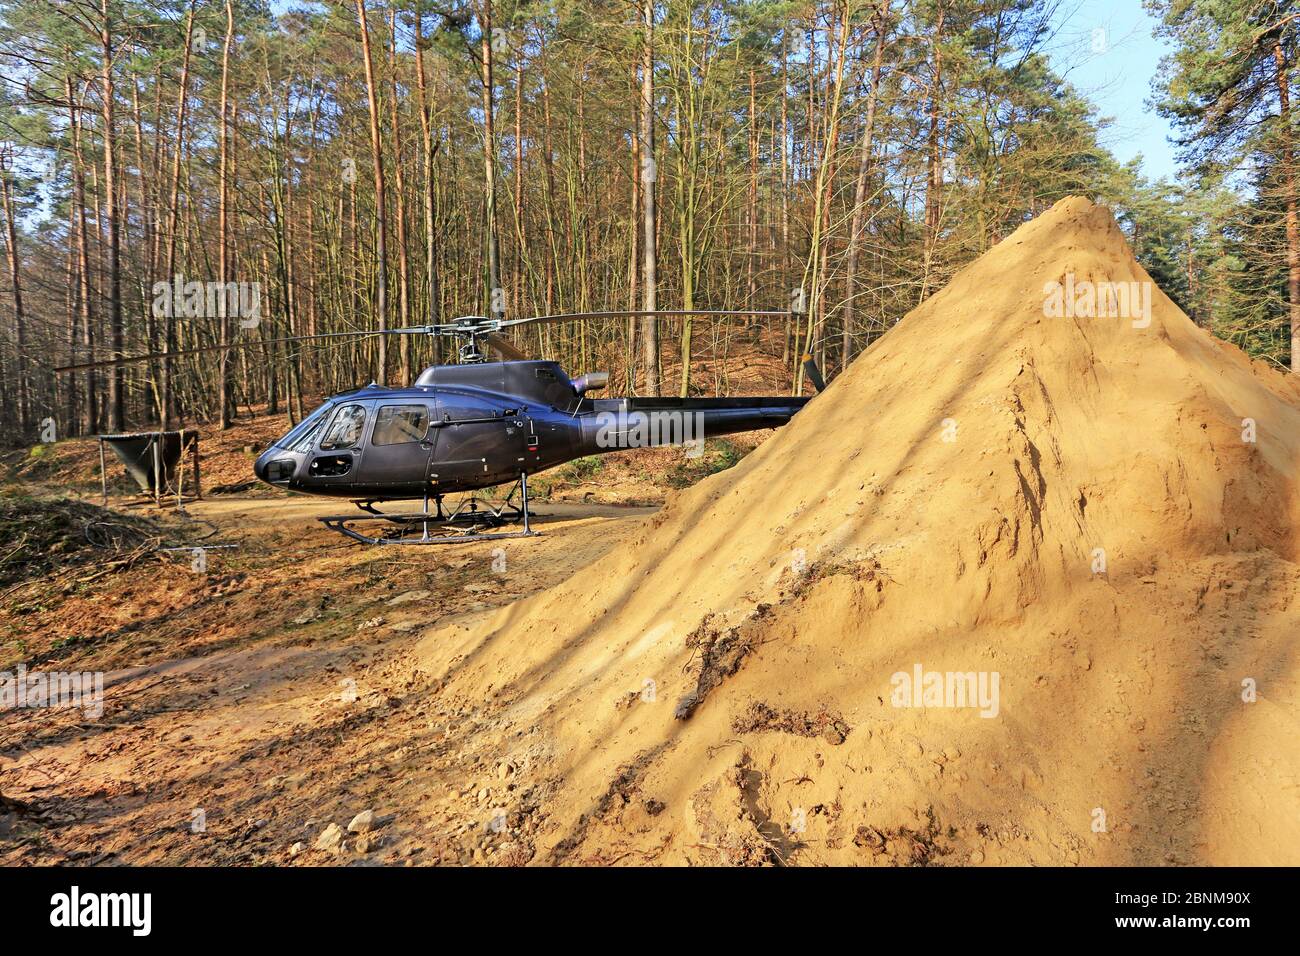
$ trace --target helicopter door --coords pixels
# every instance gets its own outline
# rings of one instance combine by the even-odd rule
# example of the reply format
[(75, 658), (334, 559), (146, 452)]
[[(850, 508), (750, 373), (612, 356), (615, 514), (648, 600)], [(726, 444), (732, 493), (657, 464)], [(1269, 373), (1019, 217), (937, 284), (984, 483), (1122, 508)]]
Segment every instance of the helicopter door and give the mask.
[(317, 451), (312, 457), (309, 466), (309, 477), (313, 485), (325, 485), (348, 484), (354, 481), (361, 464), (364, 448), (363, 437), (369, 409), (363, 404), (350, 402), (338, 405), (326, 426)]
[(477, 396), (449, 393), (438, 396), (436, 431), (436, 450), (430, 465), (430, 476), (436, 488), (451, 490), (483, 487), (499, 480), (513, 470), (511, 449), (502, 408)]
[(424, 488), (434, 441), (430, 433), (431, 407), (424, 403), (378, 404), (364, 457), (358, 469), (356, 482), (363, 487), (402, 490), (418, 493)]

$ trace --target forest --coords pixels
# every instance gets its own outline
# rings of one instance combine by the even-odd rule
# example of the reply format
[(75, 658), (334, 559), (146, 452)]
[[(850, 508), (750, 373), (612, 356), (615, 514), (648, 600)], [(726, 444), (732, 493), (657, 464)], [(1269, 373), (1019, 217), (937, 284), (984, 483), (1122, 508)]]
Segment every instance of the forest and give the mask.
[[(1147, 181), (1137, 160), (1121, 164), (1104, 145), (1107, 123), (1080, 90), (1090, 58), (1116, 55), (1102, 29), (1083, 41), (1068, 79), (1047, 54), (1059, 38), (1062, 0), (650, 0), (261, 2), (257, 0), (9, 0), (0, 4), (0, 245), (0, 443), (16, 447), (83, 434), (202, 424), (224, 427), (256, 406), (297, 419), (321, 396), (366, 383), (407, 384), (423, 365), (452, 359), (446, 343), (422, 335), (326, 337), (431, 324), (467, 315), (506, 317), (609, 310), (753, 309), (784, 317), (587, 318), (515, 332), (516, 347), (577, 372), (610, 369), (616, 394), (731, 394), (729, 357), (762, 353), (782, 372), (780, 389), (805, 394), (801, 356), (813, 355), (828, 378), (1014, 228), (1070, 194), (1110, 204), (1144, 267), (1198, 325), (1283, 368), (1300, 352), (1300, 225), (1297, 220), (1291, 83), (1296, 52), (1294, 4), (1221, 0), (1146, 0), (1170, 49), (1149, 97), (1178, 133), (1178, 180)], [(55, 373), (55, 368), (153, 355), (150, 360)]]

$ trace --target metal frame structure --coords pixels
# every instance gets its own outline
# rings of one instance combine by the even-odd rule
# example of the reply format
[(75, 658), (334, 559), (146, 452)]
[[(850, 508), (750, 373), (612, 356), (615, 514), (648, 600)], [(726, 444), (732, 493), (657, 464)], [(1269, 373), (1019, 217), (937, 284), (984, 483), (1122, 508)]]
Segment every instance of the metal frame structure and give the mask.
[[(531, 529), (527, 475), (522, 471), (506, 497), (496, 504), (471, 494), (462, 498), (450, 514), (444, 513), (442, 505), (444, 495), (433, 494), (436, 512), (429, 512), (430, 495), (425, 493), (422, 512), (401, 514), (382, 512), (375, 508), (376, 500), (358, 500), (353, 502), (365, 515), (320, 515), (316, 519), (331, 530), (363, 543), (375, 545), (401, 545), (408, 546), (478, 542), (535, 536), (540, 533)], [(349, 522), (369, 522), (385, 521), (401, 526), (397, 534), (392, 536), (368, 535), (347, 526)], [(521, 521), (522, 529), (517, 531), (484, 533), (473, 529), (481, 527), (495, 528)], [(416, 525), (422, 530), (419, 538), (409, 537), (406, 532), (415, 530)], [(521, 496), (518, 504), (512, 504), (517, 493)], [(479, 504), (487, 504), (484, 510), (479, 509)]]
[[(161, 508), (165, 491), (170, 492), (170, 487), (164, 489), (164, 476), (166, 470), (163, 465), (161, 448), (164, 435), (171, 433), (163, 431), (133, 433), (126, 435), (97, 435), (101, 475), (101, 493), (104, 506), (108, 505), (109, 499), (104, 441), (122, 437), (148, 436), (151, 440), (153, 483), (153, 498), (156, 506)], [(193, 500), (202, 500), (199, 442), (200, 432), (181, 428), (175, 432), (179, 434), (180, 452), (175, 465), (176, 485), (176, 506), (179, 511), (183, 510), (185, 479), (185, 459), (187, 450), (191, 452), (191, 464), (195, 489)]]

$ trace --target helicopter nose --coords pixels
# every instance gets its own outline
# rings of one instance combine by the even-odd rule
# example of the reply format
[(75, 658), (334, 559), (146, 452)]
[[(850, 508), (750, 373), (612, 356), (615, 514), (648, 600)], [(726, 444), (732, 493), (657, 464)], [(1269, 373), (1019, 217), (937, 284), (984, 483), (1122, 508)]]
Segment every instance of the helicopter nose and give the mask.
[(271, 446), (254, 463), (253, 470), (256, 477), (262, 481), (280, 487), (291, 487), (295, 475), (304, 459), (303, 455), (285, 449), (279, 446)]
[(259, 480), (269, 483), (268, 470), (273, 453), (275, 449), (272, 447), (263, 452), (259, 458), (255, 462), (253, 469), (255, 475)]

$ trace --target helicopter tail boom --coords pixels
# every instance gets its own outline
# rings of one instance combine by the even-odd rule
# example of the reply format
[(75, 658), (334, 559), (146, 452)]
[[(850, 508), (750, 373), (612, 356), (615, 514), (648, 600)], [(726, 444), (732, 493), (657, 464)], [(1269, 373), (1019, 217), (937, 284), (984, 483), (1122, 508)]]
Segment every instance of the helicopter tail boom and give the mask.
[(642, 447), (699, 444), (706, 438), (785, 425), (810, 399), (802, 397), (768, 398), (635, 398), (583, 401), (577, 411), (582, 423), (581, 454), (591, 455)]

